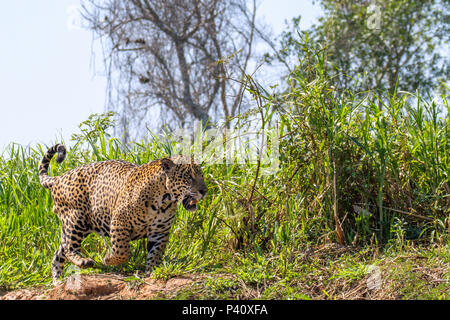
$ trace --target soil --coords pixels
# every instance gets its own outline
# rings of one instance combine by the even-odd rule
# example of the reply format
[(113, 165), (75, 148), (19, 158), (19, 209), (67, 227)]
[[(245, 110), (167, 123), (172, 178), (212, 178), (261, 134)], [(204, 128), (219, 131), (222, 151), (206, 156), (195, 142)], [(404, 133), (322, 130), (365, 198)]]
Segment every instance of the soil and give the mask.
[(161, 279), (132, 279), (122, 276), (114, 274), (78, 274), (67, 279), (67, 280), (57, 285), (50, 288), (39, 287), (35, 288), (14, 290), (0, 297), (0, 300), (112, 300), (123, 299), (127, 300), (132, 299), (154, 299), (161, 295), (165, 297), (174, 295), (180, 290), (187, 288), (195, 282), (199, 280), (200, 276), (184, 276), (171, 278), (166, 281)]

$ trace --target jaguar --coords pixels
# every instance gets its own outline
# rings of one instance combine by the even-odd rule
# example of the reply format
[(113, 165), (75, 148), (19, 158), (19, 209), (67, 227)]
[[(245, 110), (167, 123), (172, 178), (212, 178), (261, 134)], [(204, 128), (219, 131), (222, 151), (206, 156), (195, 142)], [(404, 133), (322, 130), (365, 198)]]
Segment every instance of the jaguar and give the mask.
[(94, 267), (94, 260), (81, 255), (81, 243), (92, 232), (111, 238), (111, 246), (102, 260), (103, 265), (121, 265), (130, 259), (130, 241), (146, 238), (147, 250), (145, 273), (149, 275), (154, 267), (160, 264), (168, 239), (177, 208), (177, 203), (181, 203), (186, 210), (195, 211), (200, 200), (204, 199), (208, 191), (201, 167), (193, 158), (179, 155), (156, 160), (140, 165), (121, 160), (109, 160), (86, 164), (70, 170), (58, 176), (49, 176), (48, 171), (51, 160), (57, 153), (56, 162), (61, 164), (66, 155), (66, 147), (59, 143), (49, 149), (39, 164), (39, 179), (42, 186), (50, 190), (53, 202), (53, 211), (61, 221), (61, 239), (59, 247), (54, 254), (51, 266), (53, 283), (58, 284), (63, 271), (64, 265), (67, 261), (81, 268)]

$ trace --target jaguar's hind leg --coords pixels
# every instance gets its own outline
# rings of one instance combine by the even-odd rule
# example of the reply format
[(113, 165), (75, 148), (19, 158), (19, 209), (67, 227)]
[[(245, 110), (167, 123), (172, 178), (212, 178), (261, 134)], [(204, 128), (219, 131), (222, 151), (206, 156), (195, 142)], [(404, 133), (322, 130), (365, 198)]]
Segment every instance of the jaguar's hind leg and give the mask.
[(89, 258), (85, 258), (80, 255), (81, 244), (85, 237), (91, 233), (90, 228), (83, 215), (83, 213), (77, 210), (71, 210), (71, 212), (61, 219), (62, 220), (63, 228), (61, 236), (61, 244), (63, 248), (63, 252), (66, 258), (75, 265), (81, 268), (86, 268), (94, 266), (94, 261)]

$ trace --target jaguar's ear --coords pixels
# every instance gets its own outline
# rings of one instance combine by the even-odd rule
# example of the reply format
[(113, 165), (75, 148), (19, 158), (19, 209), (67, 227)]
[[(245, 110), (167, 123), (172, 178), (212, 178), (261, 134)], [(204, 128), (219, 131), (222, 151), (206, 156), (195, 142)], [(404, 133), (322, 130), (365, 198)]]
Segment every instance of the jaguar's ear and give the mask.
[(171, 159), (167, 158), (163, 158), (162, 160), (161, 158), (161, 166), (165, 173), (166, 172), (167, 174), (171, 173), (171, 172), (175, 166), (175, 164)]

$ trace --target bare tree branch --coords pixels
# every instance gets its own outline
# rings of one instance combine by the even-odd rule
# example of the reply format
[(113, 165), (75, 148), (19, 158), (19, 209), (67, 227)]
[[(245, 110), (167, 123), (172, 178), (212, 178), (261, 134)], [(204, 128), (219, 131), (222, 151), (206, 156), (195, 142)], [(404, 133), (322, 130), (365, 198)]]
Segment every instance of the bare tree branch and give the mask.
[(260, 37), (255, 23), (256, 17), (256, 0), (96, 0), (83, 0), (83, 15), (89, 26), (102, 41), (108, 80), (110, 84), (107, 104), (110, 109), (121, 113), (121, 124), (122, 130), (129, 121), (127, 126), (135, 128), (146, 126), (146, 121), (155, 120), (154, 113), (160, 109), (159, 126), (171, 121), (183, 126), (192, 125), (195, 120), (200, 120), (204, 125), (218, 120), (223, 117), (227, 119), (235, 116), (242, 103), (243, 89), (242, 81), (234, 81), (244, 78), (253, 56), (255, 39)]

